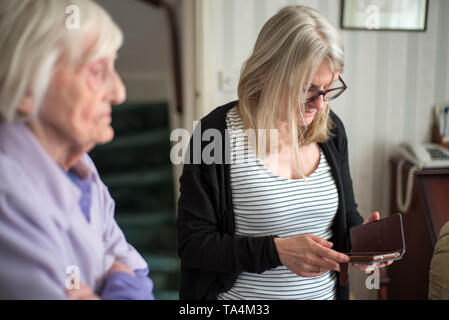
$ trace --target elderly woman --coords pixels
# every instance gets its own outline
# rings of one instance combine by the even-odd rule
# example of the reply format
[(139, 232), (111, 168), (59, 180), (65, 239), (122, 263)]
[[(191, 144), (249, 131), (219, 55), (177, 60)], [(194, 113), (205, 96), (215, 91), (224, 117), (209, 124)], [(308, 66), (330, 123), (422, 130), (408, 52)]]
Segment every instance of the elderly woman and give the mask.
[(429, 276), (429, 300), (449, 300), (449, 222), (447, 222), (441, 229), (437, 243), (436, 243), (431, 261)]
[[(189, 154), (180, 179), (181, 191), (177, 223), (180, 255), (182, 262), (181, 299), (349, 299), (348, 285), (337, 280), (340, 269), (350, 259), (344, 253), (349, 252), (348, 236), (350, 228), (364, 222), (355, 203), (349, 167), (348, 144), (343, 124), (337, 115), (331, 111), (328, 102), (337, 97), (347, 88), (341, 76), (344, 63), (343, 47), (339, 35), (329, 22), (314, 10), (299, 5), (282, 9), (265, 24), (259, 35), (253, 52), (243, 67), (238, 87), (239, 100), (217, 108), (201, 121), (201, 131), (197, 136), (210, 129), (219, 130), (223, 139), (216, 144), (213, 163), (202, 161), (195, 163), (196, 154)], [(201, 149), (193, 138), (190, 151), (208, 155), (210, 150), (209, 144)], [(379, 220), (379, 212), (374, 212), (364, 223)], [(217, 159), (217, 149), (222, 152), (223, 158)], [(265, 135), (273, 129), (276, 135)], [(270, 145), (278, 145), (274, 151)], [(246, 133), (255, 130), (253, 135)]]
[[(141, 256), (126, 240), (114, 219), (114, 202), (87, 153), (96, 145), (109, 142), (114, 137), (111, 122), (111, 105), (121, 104), (125, 98), (125, 89), (113, 65), (122, 42), (122, 33), (104, 10), (90, 0), (19, 0), (1, 0), (0, 5), (0, 251), (0, 299), (151, 299), (153, 283), (148, 276), (148, 266)], [(80, 25), (73, 28), (71, 14), (80, 14)]]

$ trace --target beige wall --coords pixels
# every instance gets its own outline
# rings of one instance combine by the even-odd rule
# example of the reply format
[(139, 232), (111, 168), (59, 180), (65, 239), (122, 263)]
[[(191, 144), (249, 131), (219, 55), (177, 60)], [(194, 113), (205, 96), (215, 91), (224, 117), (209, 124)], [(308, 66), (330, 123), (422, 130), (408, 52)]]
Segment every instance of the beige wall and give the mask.
[[(124, 35), (124, 43), (120, 51), (116, 66), (127, 88), (128, 102), (145, 101), (167, 101), (172, 94), (171, 82), (171, 52), (169, 39), (168, 24), (163, 10), (136, 0), (95, 0), (106, 9), (123, 31)], [(171, 1), (175, 4), (180, 4), (180, 1)]]
[[(172, 55), (168, 21), (164, 10), (137, 0), (95, 0), (106, 9), (123, 31), (124, 35), (124, 43), (119, 52), (119, 57), (116, 64), (117, 70), (122, 78), (127, 90), (127, 103), (144, 102), (167, 102), (169, 107), (169, 120), (171, 129), (180, 127), (182, 120), (180, 116), (176, 111), (172, 64)], [(178, 19), (178, 31), (182, 30), (182, 20), (183, 0), (168, 0), (172, 4)], [(179, 194), (179, 177), (182, 168), (178, 166), (173, 166), (173, 182), (175, 195)], [(183, 35), (180, 31), (180, 42)], [(177, 196), (174, 200), (177, 206)]]
[[(375, 210), (380, 211), (382, 216), (389, 215), (389, 194), (390, 186), (388, 161), (398, 143), (402, 141), (425, 141), (430, 140), (431, 108), (434, 103), (449, 100), (449, 0), (430, 0), (427, 32), (359, 31), (340, 30), (346, 51), (346, 67), (343, 77), (350, 88), (331, 107), (344, 120), (349, 140), (350, 162), (356, 198), (361, 214), (366, 217)], [(214, 108), (236, 98), (236, 86), (241, 65), (250, 53), (258, 33), (264, 22), (280, 8), (289, 4), (307, 5), (317, 9), (338, 29), (340, 18), (340, 0), (197, 0), (201, 3), (206, 3), (206, 11), (201, 21), (207, 33), (204, 37), (206, 46), (200, 48), (204, 63), (198, 67), (203, 73), (203, 85), (197, 88), (197, 95), (206, 98), (199, 101), (200, 116)], [(378, 292), (365, 290), (366, 275), (359, 271), (354, 271), (350, 274), (354, 296), (360, 299), (375, 299)], [(232, 84), (234, 88), (224, 88), (221, 83), (223, 76)]]

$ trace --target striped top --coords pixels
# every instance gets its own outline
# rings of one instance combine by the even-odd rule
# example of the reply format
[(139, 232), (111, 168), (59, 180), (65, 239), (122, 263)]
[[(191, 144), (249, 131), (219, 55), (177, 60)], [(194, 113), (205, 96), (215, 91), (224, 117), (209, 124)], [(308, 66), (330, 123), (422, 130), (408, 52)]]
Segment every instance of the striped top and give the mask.
[[(230, 167), (231, 186), (235, 218), (236, 234), (246, 236), (262, 236), (277, 235), (281, 237), (288, 237), (305, 234), (313, 234), (328, 240), (333, 236), (331, 228), (338, 206), (338, 196), (337, 189), (325, 156), (321, 150), (319, 167), (305, 179), (289, 179), (276, 175), (266, 167), (254, 153), (248, 151), (248, 147), (243, 134), (243, 126), (236, 107), (232, 107), (226, 115), (226, 119), (231, 141), (231, 156), (233, 160)], [(238, 277), (232, 288), (226, 292), (218, 294), (217, 299), (296, 299), (313, 300), (336, 299), (336, 275), (333, 270), (321, 276), (309, 278), (301, 277), (282, 266), (259, 273), (242, 272)]]

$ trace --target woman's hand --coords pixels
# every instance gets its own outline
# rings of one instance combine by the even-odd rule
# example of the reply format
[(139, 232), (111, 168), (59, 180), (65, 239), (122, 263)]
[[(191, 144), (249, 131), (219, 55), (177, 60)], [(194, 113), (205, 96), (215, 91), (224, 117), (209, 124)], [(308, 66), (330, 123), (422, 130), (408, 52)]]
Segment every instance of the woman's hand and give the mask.
[(362, 223), (365, 224), (373, 222), (380, 220), (380, 216), (379, 212), (375, 211), (377, 212), (374, 212)]
[[(74, 289), (66, 290), (66, 294), (69, 299), (76, 300), (100, 300), (100, 297), (94, 293), (92, 289), (87, 285), (80, 285), (80, 289)], [(113, 264), (109, 270), (107, 275), (109, 276), (115, 272), (124, 272), (129, 274), (135, 276), (134, 271), (122, 262), (115, 260)]]
[(87, 285), (80, 285), (80, 289), (72, 289), (66, 290), (66, 295), (67, 295), (69, 299), (76, 300), (100, 300), (100, 297), (94, 293), (92, 289)]
[(112, 274), (114, 272), (124, 272), (129, 274), (133, 276), (135, 276), (135, 275), (134, 271), (122, 262), (115, 260), (108, 272), (108, 276)]
[[(371, 264), (349, 264), (352, 266), (362, 271), (365, 271), (374, 267), (379, 268), (383, 268), (392, 264), (395, 261), (389, 261), (387, 262), (370, 265)], [(363, 224), (371, 223), (372, 222), (379, 221), (380, 219), (380, 215), (378, 211), (374, 212), (365, 220)]]
[(391, 261), (383, 262), (384, 263), (366, 264), (352, 264), (351, 262), (350, 266), (351, 266), (362, 271), (367, 272), (365, 271), (369, 269), (371, 270), (374, 268), (383, 268), (393, 264), (394, 261), (392, 259)]
[(327, 241), (324, 239), (311, 234), (284, 238), (275, 238), (274, 240), (281, 263), (297, 275), (303, 277), (316, 277), (324, 274), (331, 270), (340, 271), (339, 263), (349, 262), (349, 257), (343, 254), (330, 249), (333, 245), (332, 243)]

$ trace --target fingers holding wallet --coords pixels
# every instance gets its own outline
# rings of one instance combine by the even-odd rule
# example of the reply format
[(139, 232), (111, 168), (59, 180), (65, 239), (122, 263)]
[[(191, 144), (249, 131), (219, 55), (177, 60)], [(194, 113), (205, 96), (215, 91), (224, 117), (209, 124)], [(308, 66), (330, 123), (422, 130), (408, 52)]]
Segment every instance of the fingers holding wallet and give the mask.
[(394, 261), (390, 260), (392, 261), (387, 261), (382, 263), (368, 264), (356, 264), (352, 263), (349, 265), (357, 269), (365, 272), (373, 268), (378, 268), (380, 269), (388, 266), (392, 264), (393, 264)]
[(288, 238), (276, 238), (275, 243), (281, 263), (297, 275), (304, 277), (316, 277), (324, 274), (331, 270), (339, 271), (339, 263), (348, 262), (349, 258), (345, 255), (330, 249), (334, 245), (322, 238), (312, 235), (302, 235)]
[(372, 213), (363, 223), (363, 224), (367, 224), (372, 222), (379, 221), (380, 219), (380, 213), (376, 211)]

